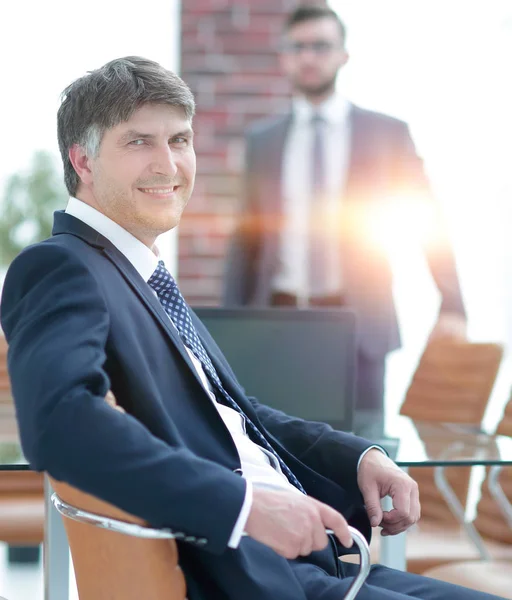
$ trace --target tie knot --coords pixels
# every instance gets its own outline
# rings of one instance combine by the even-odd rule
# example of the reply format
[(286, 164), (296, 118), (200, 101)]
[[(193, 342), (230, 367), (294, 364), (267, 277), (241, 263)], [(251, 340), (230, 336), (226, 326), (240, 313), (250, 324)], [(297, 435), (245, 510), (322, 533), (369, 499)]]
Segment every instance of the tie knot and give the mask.
[(175, 280), (165, 266), (164, 262), (160, 260), (155, 270), (149, 279), (148, 283), (152, 289), (156, 291), (159, 295), (164, 291), (168, 291), (169, 289), (177, 287)]
[(318, 112), (314, 112), (311, 117), (311, 124), (315, 127), (320, 127), (326, 124), (326, 120), (322, 114)]

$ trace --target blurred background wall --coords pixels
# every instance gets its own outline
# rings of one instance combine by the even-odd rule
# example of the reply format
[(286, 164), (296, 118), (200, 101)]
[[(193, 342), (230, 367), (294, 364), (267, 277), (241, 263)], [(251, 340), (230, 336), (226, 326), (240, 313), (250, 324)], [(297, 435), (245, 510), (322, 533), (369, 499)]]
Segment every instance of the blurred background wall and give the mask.
[[(469, 317), (469, 339), (512, 342), (512, 246), (508, 232), (512, 191), (511, 161), (512, 157), (512, 91), (506, 75), (512, 63), (512, 3), (507, 0), (466, 2), (462, 0), (433, 0), (428, 2), (404, 0), (333, 0), (328, 4), (338, 12), (348, 27), (349, 64), (341, 73), (337, 84), (348, 98), (365, 107), (407, 120), (435, 191), (447, 214)], [(243, 155), (243, 129), (256, 118), (287, 110), (289, 90), (278, 69), (277, 52), (284, 15), (298, 3), (292, 0), (226, 1), (193, 0), (182, 3), (180, 72), (196, 94), (198, 109), (195, 123), (198, 160), (197, 186), (179, 230), (179, 283), (191, 305), (218, 304), (227, 239), (232, 229), (239, 199), (239, 171)], [(388, 359), (388, 399), (399, 403), (436, 316), (439, 300), (420, 253), (410, 251), (409, 245), (415, 234), (413, 227), (405, 230), (399, 220), (381, 223), (382, 250), (391, 254), (395, 275), (395, 294), (405, 346)], [(503, 389), (510, 385), (510, 365), (506, 358), (502, 373)]]
[(179, 231), (179, 268), (180, 286), (191, 304), (218, 304), (227, 238), (232, 229), (239, 196), (240, 182), (238, 176), (243, 158), (243, 131), (255, 119), (286, 110), (290, 90), (278, 67), (278, 51), (283, 20), (286, 14), (298, 3), (293, 0), (261, 0), (250, 2), (193, 0), (182, 3), (181, 24), (182, 31), (181, 54), (181, 75), (188, 82), (196, 96), (197, 110), (194, 126), (198, 168), (195, 191)]

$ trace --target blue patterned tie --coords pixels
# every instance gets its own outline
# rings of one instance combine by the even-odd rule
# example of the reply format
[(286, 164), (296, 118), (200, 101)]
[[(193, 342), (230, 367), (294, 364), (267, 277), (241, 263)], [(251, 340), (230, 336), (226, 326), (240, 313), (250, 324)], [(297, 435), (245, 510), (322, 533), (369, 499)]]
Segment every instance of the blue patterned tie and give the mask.
[(259, 445), (272, 454), (278, 461), (283, 472), (291, 483), (302, 492), (306, 493), (303, 487), (284, 462), (259, 430), (243, 412), (235, 401), (224, 388), (212, 363), (204, 347), (199, 338), (191, 319), (188, 307), (174, 279), (165, 266), (163, 261), (159, 261), (158, 266), (147, 282), (157, 294), (162, 305), (176, 327), (184, 344), (191, 350), (194, 355), (201, 363), (211, 383), (222, 396), (226, 404), (238, 412), (244, 418), (247, 428)]

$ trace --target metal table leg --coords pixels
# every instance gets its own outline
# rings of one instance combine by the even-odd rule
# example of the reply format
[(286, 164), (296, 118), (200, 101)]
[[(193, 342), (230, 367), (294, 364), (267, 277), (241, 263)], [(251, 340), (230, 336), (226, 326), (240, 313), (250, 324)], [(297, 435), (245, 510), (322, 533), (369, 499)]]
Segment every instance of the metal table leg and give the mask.
[(490, 468), (488, 487), (494, 499), (497, 503), (501, 511), (504, 518), (512, 530), (512, 507), (511, 503), (504, 492), (499, 482), (499, 476), (503, 467), (502, 465), (497, 465)]
[(481, 560), (487, 561), (493, 559), (478, 531), (472, 522), (466, 520), (465, 510), (452, 488), (445, 477), (445, 466), (438, 466), (434, 468), (434, 477), (436, 485), (448, 506), (454, 516), (464, 529), (468, 537), (473, 544), (480, 555)]
[(45, 494), (45, 523), (44, 546), (43, 556), (44, 560), (44, 600), (69, 600), (69, 571), (70, 567), (69, 554), (69, 547), (62, 519), (52, 503), (51, 498), (53, 491), (47, 477), (45, 476), (44, 488)]

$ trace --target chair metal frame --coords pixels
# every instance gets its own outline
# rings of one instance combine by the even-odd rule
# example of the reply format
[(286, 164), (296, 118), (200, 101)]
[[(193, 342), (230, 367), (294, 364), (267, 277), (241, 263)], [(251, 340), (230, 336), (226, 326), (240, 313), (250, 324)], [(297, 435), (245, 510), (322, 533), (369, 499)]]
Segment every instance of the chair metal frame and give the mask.
[[(446, 470), (446, 466), (438, 466), (434, 468), (434, 479), (437, 487), (443, 498), (454, 516), (463, 528), (467, 536), (473, 544), (480, 556), (480, 560), (487, 561), (492, 560), (492, 556), (487, 547), (482, 537), (472, 521), (467, 520), (464, 508), (447, 479), (445, 474)], [(498, 481), (499, 474), (501, 470), (502, 466), (495, 466), (490, 468), (489, 479), (489, 488), (509, 526), (512, 528), (512, 508), (501, 487)], [(443, 457), (447, 458), (452, 454), (456, 454), (466, 446), (464, 442), (460, 441), (452, 444), (443, 452)], [(473, 427), (462, 424), (450, 424), (454, 427), (458, 427), (461, 432), (476, 433), (481, 433), (487, 437), (487, 434), (479, 427)], [(486, 443), (483, 443), (481, 448), (485, 451)], [(472, 442), (477, 447), (479, 446), (478, 442)]]
[[(443, 466), (438, 466), (434, 468), (434, 477), (435, 483), (438, 489), (453, 515), (463, 528), (468, 538), (473, 544), (480, 556), (481, 560), (491, 560), (491, 555), (485, 544), (482, 537), (476, 528), (472, 521), (467, 520), (464, 508), (456, 494), (446, 478), (445, 472), (446, 468)], [(460, 442), (456, 442), (446, 449), (443, 455), (447, 458), (452, 452), (456, 454), (464, 445)]]
[[(81, 509), (62, 500), (57, 494), (53, 493), (51, 499), (54, 506), (60, 514), (75, 521), (137, 538), (154, 539), (173, 539), (185, 542), (190, 541), (196, 543), (201, 542), (203, 538), (189, 537), (182, 533), (176, 532), (165, 528), (157, 529), (104, 516)], [(369, 546), (364, 536), (355, 528), (349, 527), (352, 538), (359, 550), (360, 556), (360, 570), (342, 600), (354, 600), (369, 574), (371, 565)], [(327, 533), (331, 534), (333, 532), (327, 529)], [(206, 543), (206, 539), (202, 543)]]
[(512, 529), (512, 506), (504, 491), (499, 481), (499, 476), (503, 467), (500, 465), (496, 465), (491, 467), (489, 472), (488, 487), (490, 491), (510, 529)]

